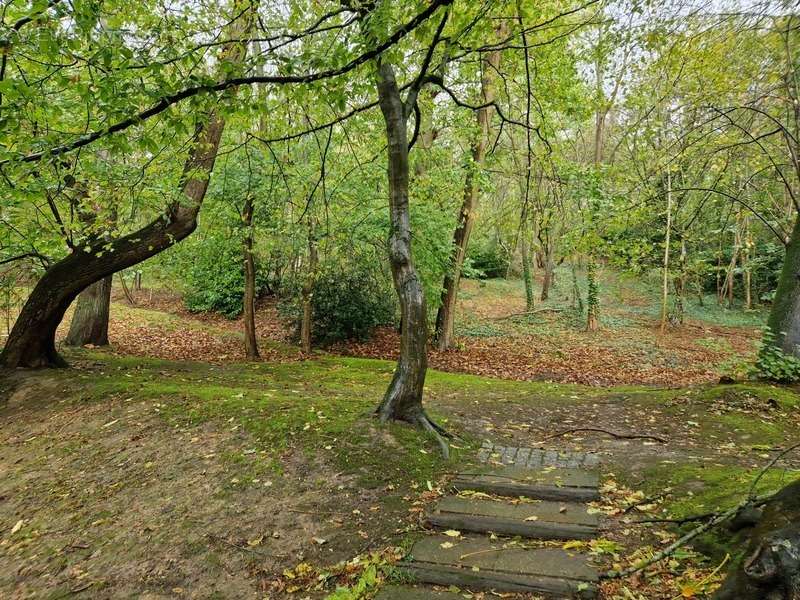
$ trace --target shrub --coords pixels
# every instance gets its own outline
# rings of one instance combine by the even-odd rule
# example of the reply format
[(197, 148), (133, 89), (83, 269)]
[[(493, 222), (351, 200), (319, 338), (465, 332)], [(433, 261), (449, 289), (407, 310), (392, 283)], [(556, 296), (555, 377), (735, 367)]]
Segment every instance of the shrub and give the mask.
[(238, 237), (228, 237), (215, 233), (203, 239), (192, 239), (184, 248), (184, 271), (183, 275), (186, 287), (184, 298), (184, 302), (188, 310), (195, 312), (216, 311), (231, 319), (236, 318), (243, 310), (244, 279), (242, 251)]
[(510, 263), (508, 254), (496, 241), (476, 240), (469, 245), (464, 272), (464, 277), (489, 278), (500, 278), (505, 277)]
[[(394, 323), (395, 313), (395, 295), (393, 289), (383, 274), (365, 266), (349, 266), (344, 268), (326, 268), (320, 272), (315, 283), (312, 299), (313, 316), (312, 321), (312, 338), (315, 344), (328, 345), (338, 341), (351, 340), (363, 341), (368, 338), (377, 326)], [(299, 332), (302, 313), (300, 292), (296, 290), (291, 296), (291, 300), (284, 304), (282, 311), (291, 318), (297, 332)]]
[(775, 345), (775, 334), (768, 328), (763, 332), (762, 343), (756, 361), (753, 367), (753, 375), (759, 378), (782, 383), (792, 383), (800, 380), (800, 359), (790, 354), (786, 354), (782, 349)]

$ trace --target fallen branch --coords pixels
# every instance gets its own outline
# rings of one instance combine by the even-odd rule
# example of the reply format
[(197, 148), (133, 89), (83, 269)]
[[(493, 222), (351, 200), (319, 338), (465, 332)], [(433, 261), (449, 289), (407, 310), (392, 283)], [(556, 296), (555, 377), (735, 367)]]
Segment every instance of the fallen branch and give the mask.
[(765, 473), (770, 469), (784, 456), (793, 450), (800, 448), (800, 442), (789, 447), (774, 458), (761, 470), (752, 483), (747, 497), (737, 505), (722, 512), (699, 516), (694, 518), (695, 520), (709, 516), (710, 520), (694, 529), (678, 539), (663, 550), (655, 554), (649, 559), (641, 561), (633, 566), (623, 570), (610, 570), (600, 575), (600, 579), (614, 579), (627, 577), (645, 569), (649, 566), (670, 556), (678, 549), (703, 533), (727, 521), (736, 517), (745, 509), (752, 506), (760, 506), (769, 502), (776, 494), (769, 494), (758, 497), (754, 495), (756, 486)]
[(631, 567), (623, 570), (610, 570), (600, 575), (600, 579), (615, 579), (628, 577), (670, 556), (681, 547), (700, 535), (733, 517), (744, 508), (750, 504), (751, 500), (748, 499), (730, 509), (718, 514), (712, 519), (681, 537), (667, 547), (663, 550), (655, 554), (649, 559), (637, 563)]
[(755, 490), (758, 483), (767, 471), (771, 468), (782, 458), (787, 454), (800, 447), (800, 442), (788, 447), (773, 458), (761, 471), (757, 476), (752, 483), (748, 494), (748, 498), (753, 499), (755, 496)]
[(658, 436), (646, 434), (620, 434), (600, 428), (586, 427), (582, 427), (580, 428), (574, 428), (562, 431), (543, 438), (543, 440), (547, 440), (562, 436), (567, 434), (579, 432), (597, 432), (606, 434), (618, 439), (649, 439), (665, 444), (669, 442), (666, 439)]

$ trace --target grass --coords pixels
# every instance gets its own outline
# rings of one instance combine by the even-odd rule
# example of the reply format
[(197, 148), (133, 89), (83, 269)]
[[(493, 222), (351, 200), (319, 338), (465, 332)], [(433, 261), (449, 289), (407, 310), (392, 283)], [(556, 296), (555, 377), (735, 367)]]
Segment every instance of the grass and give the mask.
[[(423, 484), (435, 478), (442, 465), (435, 442), (411, 427), (400, 424), (377, 425), (371, 415), (392, 370), (390, 365), (379, 361), (328, 357), (300, 363), (275, 364), (261, 363), (214, 366), (201, 363), (186, 363), (113, 357), (99, 352), (77, 351), (74, 355), (84, 354), (105, 364), (104, 372), (74, 375), (85, 384), (81, 395), (84, 400), (100, 401), (111, 396), (156, 402), (158, 413), (179, 427), (195, 427), (211, 422), (244, 432), (253, 440), (253, 451), (263, 459), (261, 463), (277, 473), (281, 472), (281, 455), (291, 447), (298, 447), (310, 458), (318, 457), (333, 463), (341, 472), (358, 476), (361, 486), (373, 488), (391, 482)], [(231, 464), (249, 465), (246, 448), (227, 455)], [(240, 482), (260, 478), (264, 472), (243, 469)], [(456, 461), (460, 451), (454, 450)]]

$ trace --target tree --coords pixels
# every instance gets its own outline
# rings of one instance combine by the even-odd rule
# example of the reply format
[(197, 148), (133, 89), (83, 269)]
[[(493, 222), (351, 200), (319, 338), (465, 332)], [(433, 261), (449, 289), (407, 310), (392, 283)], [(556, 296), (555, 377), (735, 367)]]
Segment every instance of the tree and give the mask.
[[(495, 99), (494, 81), (500, 66), (501, 52), (498, 48), (486, 53), (482, 61), (481, 90), (481, 108), (475, 111), (477, 126), (471, 150), (471, 156), (468, 163), (462, 203), (453, 237), (451, 263), (445, 274), (435, 327), (438, 347), (441, 352), (450, 347), (453, 335), (458, 287), (471, 233), (476, 219), (480, 192), (480, 181), (490, 135), (491, 118)], [(504, 37), (507, 29), (504, 24), (497, 27), (497, 34), (500, 39)]]
[(103, 346), (109, 343), (108, 335), (110, 304), (112, 285), (112, 275), (109, 275), (90, 285), (79, 295), (72, 321), (67, 335), (65, 339), (65, 344), (71, 346), (81, 346), (86, 345)]
[[(55, 334), (66, 310), (79, 293), (90, 285), (115, 273), (143, 261), (188, 236), (196, 227), (198, 214), (206, 192), (225, 124), (215, 109), (198, 117), (189, 155), (184, 164), (178, 197), (168, 205), (163, 215), (131, 234), (112, 241), (97, 241), (80, 248), (76, 248), (64, 258), (51, 266), (37, 283), (18, 317), (0, 356), (0, 365), (7, 367), (38, 367), (67, 366), (55, 349)], [(237, 41), (229, 42), (222, 52), (223, 64), (235, 69), (243, 60), (247, 44)], [(228, 35), (235, 39), (249, 30), (252, 21), (249, 17), (238, 21), (237, 28)], [(247, 8), (245, 14), (252, 15), (252, 8)]]

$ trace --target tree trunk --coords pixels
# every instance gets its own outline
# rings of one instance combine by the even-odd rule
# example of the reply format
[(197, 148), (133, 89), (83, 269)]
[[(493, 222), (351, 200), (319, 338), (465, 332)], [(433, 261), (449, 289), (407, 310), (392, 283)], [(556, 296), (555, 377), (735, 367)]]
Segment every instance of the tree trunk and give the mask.
[(786, 248), (786, 252), (774, 299), (768, 320), (768, 327), (774, 335), (774, 343), (785, 352), (800, 357), (800, 213), (796, 218), (789, 242)]
[(188, 236), (196, 228), (196, 218), (208, 184), (209, 174), (213, 166), (224, 123), (212, 113), (205, 125), (198, 127), (193, 150), (184, 167), (185, 180), (182, 191), (188, 202), (177, 202), (169, 207), (166, 215), (135, 232), (110, 243), (111, 251), (107, 251), (108, 242), (103, 241), (88, 250), (76, 249), (70, 254), (50, 267), (35, 286), (17, 319), (0, 357), (0, 365), (10, 368), (24, 367), (35, 368), (68, 366), (55, 350), (55, 334), (67, 308), (86, 287), (116, 272), (134, 265), (158, 253)]
[(599, 291), (596, 279), (596, 264), (593, 256), (590, 255), (587, 266), (587, 318), (586, 331), (596, 331), (599, 326), (599, 320), (598, 316), (599, 310)]
[[(488, 106), (476, 111), (478, 130), (472, 146), (472, 159), (467, 171), (462, 205), (459, 214), (458, 223), (453, 236), (453, 248), (449, 268), (444, 277), (443, 288), (436, 320), (436, 333), (438, 350), (443, 351), (450, 347), (453, 335), (458, 287), (470, 236), (475, 220), (480, 190), (479, 179), (481, 170), (485, 161), (486, 150), (489, 141), (492, 107)], [(499, 49), (488, 53), (484, 59), (481, 86), (483, 100), (482, 104), (493, 102), (495, 97), (494, 84), (495, 74), (499, 67), (501, 54)]]
[(112, 285), (112, 276), (109, 275), (87, 287), (78, 297), (75, 312), (71, 322), (69, 331), (64, 343), (69, 346), (83, 346), (89, 344), (96, 346), (104, 346), (109, 344), (108, 333), (111, 291)]
[(534, 295), (533, 268), (527, 236), (527, 228), (523, 223), (523, 230), (520, 242), (521, 254), (523, 270), (523, 279), (525, 287), (526, 301), (526, 311), (531, 312), (534, 308), (535, 304)]
[(549, 297), (550, 289), (554, 282), (554, 276), (555, 266), (553, 242), (549, 230), (544, 235), (539, 237), (544, 242), (542, 262), (543, 270), (543, 280), (540, 298), (542, 302), (546, 301)]
[(423, 409), (422, 398), (427, 366), (427, 313), (423, 288), (412, 259), (408, 189), (409, 173), (406, 110), (397, 85), (392, 66), (382, 62), (378, 68), (378, 91), (380, 108), (385, 120), (388, 152), (388, 173), (390, 228), (388, 250), (393, 280), (401, 308), (402, 327), (399, 359), (391, 382), (376, 412), (381, 421), (400, 420), (422, 427), (436, 436), (442, 446), (443, 453), (448, 456), (447, 446), (439, 434), (444, 432), (429, 420)]
[(686, 271), (687, 255), (686, 242), (683, 232), (680, 240), (679, 273), (675, 281), (675, 298), (676, 296), (675, 309), (678, 324), (683, 325), (685, 318), (685, 297), (687, 277)]
[[(48, 269), (35, 286), (18, 317), (0, 356), (0, 367), (17, 368), (65, 367), (66, 363), (58, 354), (55, 347), (55, 334), (67, 308), (87, 286), (153, 256), (188, 236), (196, 228), (197, 216), (206, 192), (224, 127), (224, 121), (213, 111), (197, 124), (190, 153), (184, 165), (181, 183), (182, 195), (167, 207), (165, 214), (137, 231), (111, 242), (104, 241), (90, 245), (89, 249), (78, 248)], [(244, 56), (246, 45), (238, 42), (225, 45), (221, 53), (226, 63), (238, 64)], [(252, 18), (236, 20), (237, 27), (250, 28)], [(232, 32), (235, 39), (242, 33)]]
[(575, 264), (572, 260), (570, 263), (572, 283), (572, 308), (577, 309), (579, 313), (583, 314), (584, 307), (583, 300), (580, 291)]
[(722, 586), (712, 598), (716, 600), (800, 600), (800, 512), (800, 480), (787, 486), (770, 499), (757, 523), (746, 537), (747, 547), (743, 558), (733, 564)]
[[(308, 233), (308, 246), (309, 254), (308, 269), (302, 290), (302, 309), (303, 311), (301, 323), (301, 347), (303, 352), (307, 354), (311, 353), (312, 345), (313, 294), (316, 276), (316, 271), (318, 263), (318, 257), (317, 244), (315, 238), (316, 235), (312, 217), (309, 214)], [(309, 212), (313, 209), (309, 204), (308, 210)]]
[(252, 195), (248, 194), (246, 198), (242, 213), (242, 219), (245, 230), (243, 241), (244, 279), (243, 315), (245, 339), (245, 351), (247, 359), (254, 360), (259, 358), (255, 321), (256, 267), (253, 252), (253, 219), (254, 207)]
[(671, 174), (668, 170), (667, 177), (667, 218), (665, 236), (663, 267), (662, 293), (661, 328), (662, 332), (666, 331), (668, 324), (668, 305), (669, 289), (668, 285), (669, 279), (669, 268), (670, 246), (672, 219), (672, 201)]

